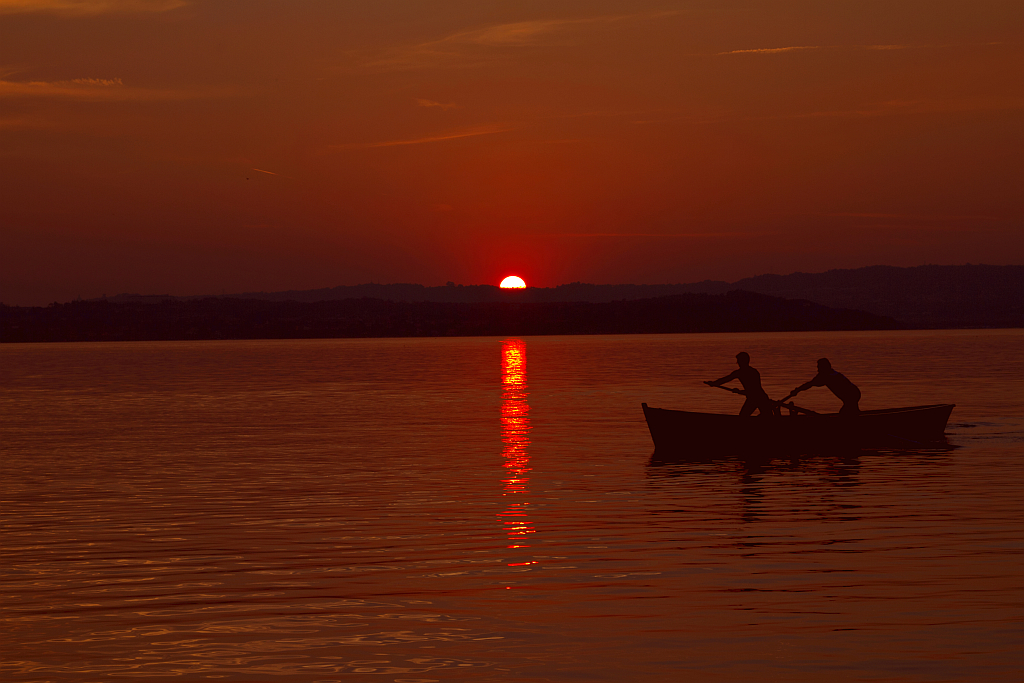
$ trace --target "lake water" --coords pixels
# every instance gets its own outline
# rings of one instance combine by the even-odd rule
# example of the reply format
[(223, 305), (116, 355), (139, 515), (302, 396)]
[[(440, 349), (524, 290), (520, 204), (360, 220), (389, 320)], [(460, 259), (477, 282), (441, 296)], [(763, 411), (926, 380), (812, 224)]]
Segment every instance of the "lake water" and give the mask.
[[(1024, 330), (843, 333), (5, 345), (0, 350), (3, 554), (1, 676), (5, 681), (187, 680), (428, 683), (442, 681), (1019, 681), (1024, 663)], [(742, 398), (699, 384), (731, 372), (736, 351), (747, 350), (776, 398), (813, 376), (815, 359), (824, 355), (863, 389), (863, 409), (942, 402), (957, 403), (948, 430), (953, 449), (789, 457), (756, 464), (733, 457), (701, 462), (656, 460), (639, 405), (735, 413)], [(811, 409), (836, 410), (840, 403), (825, 389), (813, 389), (797, 402)]]

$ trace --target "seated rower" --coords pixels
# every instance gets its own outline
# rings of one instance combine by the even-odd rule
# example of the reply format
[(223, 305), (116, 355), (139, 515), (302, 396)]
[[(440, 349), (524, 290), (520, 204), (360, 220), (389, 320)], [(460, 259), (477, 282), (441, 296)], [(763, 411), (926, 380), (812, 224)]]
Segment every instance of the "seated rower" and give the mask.
[(713, 381), (704, 381), (709, 386), (720, 386), (727, 382), (737, 379), (741, 382), (746, 399), (740, 411), (739, 416), (751, 416), (756, 408), (761, 416), (778, 414), (778, 409), (762, 388), (760, 374), (756, 369), (750, 366), (750, 355), (745, 352), (741, 352), (736, 355), (736, 359), (739, 366), (737, 370), (726, 376)]

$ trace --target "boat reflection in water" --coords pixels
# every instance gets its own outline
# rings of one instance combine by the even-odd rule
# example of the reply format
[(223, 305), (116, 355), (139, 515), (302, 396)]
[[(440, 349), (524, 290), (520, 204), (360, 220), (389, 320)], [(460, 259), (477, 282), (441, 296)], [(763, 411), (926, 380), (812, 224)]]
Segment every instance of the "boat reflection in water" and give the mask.
[(840, 451), (829, 453), (775, 458), (744, 457), (735, 455), (704, 459), (672, 458), (656, 452), (648, 462), (647, 473), (649, 483), (659, 487), (677, 479), (682, 479), (694, 484), (701, 482), (705, 485), (712, 480), (719, 497), (715, 505), (735, 505), (740, 523), (749, 524), (793, 513), (796, 517), (809, 515), (817, 518), (851, 522), (860, 519), (860, 505), (844, 495), (861, 486), (862, 455), (872, 454)]
[(723, 495), (716, 505), (727, 499), (737, 506), (739, 521), (747, 524), (794, 515), (854, 523), (862, 518), (861, 502), (846, 495), (862, 486), (861, 470), (867, 460), (877, 475), (885, 476), (890, 464), (900, 468), (907, 468), (907, 463), (932, 464), (947, 457), (957, 446), (942, 443), (929, 447), (909, 449), (864, 448), (849, 443), (828, 448), (820, 445), (815, 449), (770, 447), (740, 449), (733, 443), (718, 448), (690, 449), (656, 448), (647, 465), (648, 481), (657, 487), (680, 477), (693, 485), (714, 480), (714, 489)]
[(503, 463), (505, 474), (503, 481), (503, 496), (507, 498), (505, 509), (499, 516), (509, 540), (509, 548), (526, 548), (528, 537), (535, 531), (528, 518), (528, 488), (530, 428), (526, 368), (526, 345), (521, 339), (509, 339), (502, 342), (502, 378), (501, 431)]

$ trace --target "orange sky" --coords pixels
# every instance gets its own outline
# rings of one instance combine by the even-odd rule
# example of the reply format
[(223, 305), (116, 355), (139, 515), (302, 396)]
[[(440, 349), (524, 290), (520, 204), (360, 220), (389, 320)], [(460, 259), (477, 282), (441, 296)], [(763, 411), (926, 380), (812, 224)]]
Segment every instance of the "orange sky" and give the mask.
[(229, 1), (211, 0), (0, 0), (0, 302), (31, 304), (125, 292), (186, 294), (312, 288), (364, 282), (493, 283), (515, 272), (532, 284), (683, 282), (878, 264), (1024, 263), (1024, 4), (1019, 1), (844, 1), (378, 0)]

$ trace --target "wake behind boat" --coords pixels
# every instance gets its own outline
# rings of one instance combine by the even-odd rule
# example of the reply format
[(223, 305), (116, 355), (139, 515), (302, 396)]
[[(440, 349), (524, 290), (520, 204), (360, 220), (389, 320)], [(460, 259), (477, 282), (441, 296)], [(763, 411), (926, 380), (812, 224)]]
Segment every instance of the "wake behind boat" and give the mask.
[(955, 404), (941, 404), (863, 411), (855, 415), (823, 414), (806, 412), (781, 416), (742, 416), (653, 408), (643, 402), (642, 406), (655, 447), (660, 450), (693, 451), (748, 449), (767, 451), (852, 447), (876, 447), (917, 448), (937, 445), (944, 441), (944, 430)]

